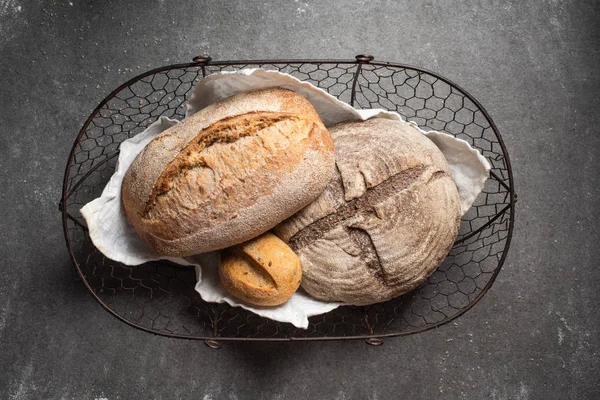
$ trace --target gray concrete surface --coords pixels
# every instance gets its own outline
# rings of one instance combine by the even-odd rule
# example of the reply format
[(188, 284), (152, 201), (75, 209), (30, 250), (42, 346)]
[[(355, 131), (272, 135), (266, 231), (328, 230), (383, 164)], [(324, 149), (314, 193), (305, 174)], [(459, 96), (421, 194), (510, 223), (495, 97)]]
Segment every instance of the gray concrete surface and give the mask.
[[(600, 5), (597, 1), (413, 1), (360, 1), (346, 4), (334, 1), (104, 1), (0, 0), (0, 246), (0, 399), (112, 399), (162, 398), (237, 399), (395, 399), (399, 398), (498, 399), (600, 399), (600, 294), (599, 173)], [(220, 351), (210, 350), (201, 343), (155, 337), (129, 327), (109, 315), (97, 305), (76, 276), (65, 249), (57, 207), (65, 161), (77, 131), (96, 104), (118, 84), (151, 67), (190, 60), (195, 54), (208, 53), (215, 59), (272, 58), (349, 58), (364, 51), (379, 59), (419, 65), (438, 72), (465, 86), (489, 110), (503, 135), (512, 158), (519, 201), (513, 247), (495, 285), (475, 308), (452, 324), (421, 334), (388, 341), (378, 349), (358, 342), (267, 344), (228, 344)]]

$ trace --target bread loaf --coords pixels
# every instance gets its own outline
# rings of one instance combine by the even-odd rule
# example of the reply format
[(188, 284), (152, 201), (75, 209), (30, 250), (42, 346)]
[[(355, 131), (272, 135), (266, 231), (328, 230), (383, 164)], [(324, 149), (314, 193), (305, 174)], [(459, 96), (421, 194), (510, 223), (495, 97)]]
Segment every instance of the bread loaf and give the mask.
[(300, 285), (302, 277), (302, 270), (299, 259), (285, 243), (272, 233), (268, 232), (245, 243), (234, 246), (223, 251), (219, 272), (221, 283), (228, 292), (250, 304), (262, 306), (272, 306), (279, 305), (285, 302), (293, 295)]
[(458, 192), (443, 154), (426, 136), (405, 122), (376, 118), (361, 122), (346, 123), (329, 128), (335, 144), (337, 172), (321, 196), (310, 205), (276, 227), (275, 231), (299, 256), (303, 270), (303, 287), (309, 294), (318, 299), (357, 305), (365, 305), (385, 301), (414, 289), (431, 274), (449, 252), (457, 235), (461, 215)]
[(317, 113), (306, 99), (291, 91), (278, 88), (268, 88), (236, 95), (209, 106), (165, 131), (149, 143), (133, 162), (124, 177), (122, 188), (123, 205), (128, 219), (145, 242), (162, 256), (185, 256), (220, 249), (248, 240), (270, 229), (308, 204), (320, 194), (331, 178), (334, 166), (333, 142)]

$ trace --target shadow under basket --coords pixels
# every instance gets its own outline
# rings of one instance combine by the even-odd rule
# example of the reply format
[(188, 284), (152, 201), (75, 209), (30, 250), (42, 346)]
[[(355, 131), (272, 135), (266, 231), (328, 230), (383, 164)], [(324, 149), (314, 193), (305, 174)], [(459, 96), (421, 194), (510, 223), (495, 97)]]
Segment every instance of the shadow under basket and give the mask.
[[(137, 76), (117, 88), (102, 101), (85, 122), (75, 141), (67, 162), (60, 205), (67, 248), (77, 271), (90, 293), (106, 310), (125, 323), (151, 333), (176, 338), (203, 340), (210, 348), (220, 348), (223, 341), (289, 341), (361, 339), (372, 345), (381, 345), (384, 338), (418, 333), (444, 324), (460, 316), (480, 300), (493, 283), (506, 257), (513, 232), (515, 195), (509, 157), (499, 132), (487, 112), (470, 94), (449, 80), (429, 71), (396, 63), (374, 61), (373, 57), (361, 55), (354, 60), (292, 60), (214, 61), (205, 56), (196, 57), (192, 63), (172, 65), (152, 70)], [(488, 159), (492, 166), (489, 177), (482, 192), (462, 220), (458, 237), (448, 257), (418, 289), (390, 301), (365, 307), (343, 306), (323, 315), (311, 317), (308, 329), (299, 329), (287, 323), (279, 323), (256, 315), (240, 308), (205, 302), (194, 289), (195, 270), (162, 261), (131, 267), (105, 258), (93, 245), (79, 210), (86, 203), (98, 197), (114, 172), (121, 142), (141, 132), (161, 116), (183, 119), (188, 94), (195, 84), (210, 74), (249, 67), (279, 70), (311, 83), (357, 108), (381, 108), (398, 112), (407, 120), (416, 122), (421, 128), (446, 132), (466, 141)]]

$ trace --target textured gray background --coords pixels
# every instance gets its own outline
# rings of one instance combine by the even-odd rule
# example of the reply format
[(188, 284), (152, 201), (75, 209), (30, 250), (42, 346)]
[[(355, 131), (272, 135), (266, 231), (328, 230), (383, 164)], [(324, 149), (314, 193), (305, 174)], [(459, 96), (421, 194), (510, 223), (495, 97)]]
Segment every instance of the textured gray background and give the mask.
[[(599, 173), (600, 6), (598, 1), (468, 1), (469, 5), (449, 1), (360, 1), (346, 6), (336, 1), (179, 1), (117, 1), (109, 2), (0, 0), (0, 252), (0, 399), (130, 399), (134, 398), (269, 399), (321, 398), (354, 399), (417, 398), (600, 399), (600, 296)], [(488, 109), (500, 129), (512, 158), (518, 195), (516, 230), (511, 251), (495, 285), (475, 308), (451, 324), (419, 335), (387, 340), (383, 347), (373, 348), (361, 342), (268, 344), (227, 344), (218, 352), (199, 343), (152, 336), (118, 322), (96, 304), (77, 277), (66, 252), (57, 207), (65, 161), (77, 131), (96, 104), (120, 83), (151, 67), (190, 60), (195, 54), (208, 53), (215, 59), (276, 58), (350, 58), (362, 52), (374, 54), (377, 59), (409, 63), (433, 70), (463, 85)]]

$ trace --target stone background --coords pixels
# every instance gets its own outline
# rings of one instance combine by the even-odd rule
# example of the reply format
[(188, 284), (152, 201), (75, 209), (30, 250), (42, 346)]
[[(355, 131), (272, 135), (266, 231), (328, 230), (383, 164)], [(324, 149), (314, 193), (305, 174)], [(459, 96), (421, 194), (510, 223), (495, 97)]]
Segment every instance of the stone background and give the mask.
[[(132, 399), (136, 398), (267, 399), (395, 399), (399, 398), (500, 399), (600, 399), (600, 317), (599, 174), (600, 4), (596, 1), (483, 0), (469, 1), (263, 1), (102, 1), (0, 0), (0, 211), (0, 399)], [(91, 111), (111, 90), (140, 72), (163, 65), (188, 61), (197, 54), (210, 54), (215, 60), (265, 58), (351, 58), (360, 53), (373, 54), (377, 59), (417, 65), (438, 72), (463, 86), (488, 109), (503, 136), (511, 156), (519, 198), (513, 244), (498, 280), (482, 301), (464, 316), (436, 330), (403, 338), (390, 339), (378, 349), (358, 342), (253, 344), (229, 344), (216, 352), (197, 342), (156, 337), (129, 327), (106, 313), (89, 295), (73, 269), (65, 247), (58, 208), (65, 162), (76, 134)]]

